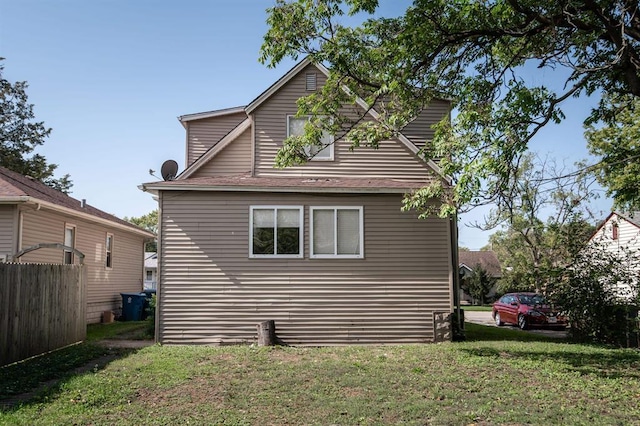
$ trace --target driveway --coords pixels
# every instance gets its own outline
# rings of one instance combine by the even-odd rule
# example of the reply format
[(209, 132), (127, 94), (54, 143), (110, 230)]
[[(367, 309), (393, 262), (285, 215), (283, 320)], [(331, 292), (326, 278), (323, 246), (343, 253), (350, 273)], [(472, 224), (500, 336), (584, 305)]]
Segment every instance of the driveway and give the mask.
[[(464, 310), (464, 316), (465, 322), (468, 322), (488, 326), (496, 326), (495, 322), (494, 322), (492, 317), (491, 312), (481, 311), (470, 311)], [(529, 332), (544, 335), (551, 337), (562, 338), (567, 338), (567, 331), (550, 330), (542, 329), (531, 329), (525, 331)], [(515, 326), (505, 325), (505, 327), (518, 328)]]

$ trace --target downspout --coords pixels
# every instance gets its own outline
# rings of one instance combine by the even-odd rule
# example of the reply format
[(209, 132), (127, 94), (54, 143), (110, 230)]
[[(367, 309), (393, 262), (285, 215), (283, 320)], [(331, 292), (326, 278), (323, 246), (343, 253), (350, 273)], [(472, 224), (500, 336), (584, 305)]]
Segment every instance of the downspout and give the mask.
[(19, 252), (22, 248), (23, 228), (24, 219), (22, 210), (18, 207), (18, 225), (17, 246), (15, 251), (13, 252), (15, 253)]
[(458, 222), (457, 215), (453, 215), (450, 219), (451, 256), (453, 276), (452, 275), (453, 298), (453, 304), (455, 321), (457, 322), (457, 329), (458, 335), (456, 335), (454, 329), (454, 335), (452, 336), (454, 340), (460, 340), (464, 339), (464, 332), (463, 334), (464, 322), (463, 313), (460, 307), (460, 302), (459, 298), (460, 292), (459, 262), (458, 249), (458, 228), (457, 224)]
[(161, 297), (162, 287), (161, 265), (162, 259), (162, 224), (163, 222), (162, 217), (163, 191), (158, 191), (158, 216), (157, 237), (156, 235), (157, 243), (156, 252), (157, 256), (156, 273), (156, 292), (155, 323), (155, 328), (154, 339), (156, 343), (159, 343), (160, 330), (160, 312), (162, 305), (161, 306), (162, 295)]

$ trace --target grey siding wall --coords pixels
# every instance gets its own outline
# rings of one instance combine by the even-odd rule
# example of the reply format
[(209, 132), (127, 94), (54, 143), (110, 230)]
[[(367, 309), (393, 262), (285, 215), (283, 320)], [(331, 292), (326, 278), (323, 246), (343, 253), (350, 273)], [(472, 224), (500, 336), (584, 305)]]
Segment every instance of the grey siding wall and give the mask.
[(15, 239), (17, 235), (16, 227), (17, 223), (17, 209), (15, 205), (0, 205), (0, 260), (4, 258), (5, 255), (10, 255), (14, 254), (16, 248)]
[(187, 143), (186, 164), (185, 168), (190, 165), (247, 117), (244, 112), (240, 112), (221, 116), (203, 119), (195, 120), (187, 122)]
[(443, 117), (448, 116), (451, 102), (434, 99), (431, 103), (416, 119), (403, 128), (402, 133), (419, 147), (423, 147), (426, 141), (433, 139), (434, 131), (431, 127), (440, 121)]
[(203, 166), (190, 176), (192, 177), (201, 177), (220, 176), (242, 174), (251, 173), (251, 129), (249, 128), (235, 140), (228, 145), (214, 157)]
[[(297, 113), (296, 100), (310, 93), (305, 90), (305, 78), (307, 71), (315, 71), (315, 67), (311, 65), (297, 75), (253, 112), (255, 129), (255, 176), (311, 176), (334, 177), (347, 176), (405, 178), (424, 179), (434, 175), (431, 170), (425, 163), (418, 161), (414, 154), (400, 142), (395, 140), (381, 142), (379, 149), (361, 148), (349, 151), (350, 143), (345, 141), (336, 141), (334, 148), (334, 161), (312, 161), (298, 167), (291, 167), (284, 169), (274, 169), (274, 158), (287, 135), (287, 116)], [(442, 113), (442, 109), (438, 108), (425, 116), (430, 119)], [(318, 86), (322, 85), (327, 79), (318, 71)], [(416, 126), (413, 133), (417, 135), (422, 126)]]
[[(169, 344), (220, 344), (236, 342), (252, 342), (256, 337), (256, 323), (270, 319), (275, 320), (278, 334), (286, 343), (297, 345), (322, 345), (427, 342), (433, 341), (433, 311), (450, 311), (452, 305), (449, 230), (448, 222), (440, 219), (418, 220), (414, 214), (400, 212), (401, 195), (344, 195), (338, 196), (291, 194), (182, 192), (163, 192), (161, 196), (161, 290), (159, 302), (159, 341)], [(249, 259), (249, 213), (250, 205), (305, 205), (304, 259)], [(364, 207), (364, 259), (309, 259), (309, 206), (351, 205)]]
[[(76, 248), (85, 254), (85, 265), (87, 265), (87, 322), (92, 323), (101, 321), (101, 314), (106, 310), (116, 310), (122, 306), (120, 292), (138, 292), (142, 290), (143, 266), (143, 238), (123, 231), (46, 210), (24, 209), (23, 214), (23, 236), (21, 250), (39, 243), (64, 242), (65, 223), (76, 225)], [(51, 249), (41, 249), (29, 253), (21, 258), (22, 263), (63, 263), (63, 251)], [(105, 245), (107, 232), (114, 235), (113, 262), (113, 268), (105, 268)]]

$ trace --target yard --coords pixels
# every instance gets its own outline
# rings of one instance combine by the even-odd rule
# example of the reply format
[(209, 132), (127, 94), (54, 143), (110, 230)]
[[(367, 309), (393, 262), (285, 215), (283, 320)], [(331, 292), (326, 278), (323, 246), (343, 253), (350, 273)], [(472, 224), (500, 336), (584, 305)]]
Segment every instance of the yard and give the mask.
[[(433, 345), (335, 347), (325, 348), (153, 346), (135, 350), (124, 350), (103, 368), (99, 366), (82, 373), (61, 376), (62, 381), (25, 403), (4, 409), (0, 414), (0, 424), (94, 424), (399, 424), (633, 424), (640, 419), (640, 352), (565, 343), (513, 330), (467, 324), (468, 341)], [(0, 370), (3, 379), (20, 373), (11, 368)], [(9, 396), (6, 388), (0, 388), (0, 403)], [(28, 371), (28, 361), (20, 370)]]

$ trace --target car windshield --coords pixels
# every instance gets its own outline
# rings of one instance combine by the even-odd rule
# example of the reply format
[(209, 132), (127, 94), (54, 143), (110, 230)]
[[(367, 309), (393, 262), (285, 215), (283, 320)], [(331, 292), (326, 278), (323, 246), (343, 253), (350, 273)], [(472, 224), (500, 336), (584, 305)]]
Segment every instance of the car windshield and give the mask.
[(519, 299), (522, 304), (524, 304), (532, 306), (542, 305), (546, 305), (547, 303), (546, 299), (543, 296), (539, 295), (519, 295)]

